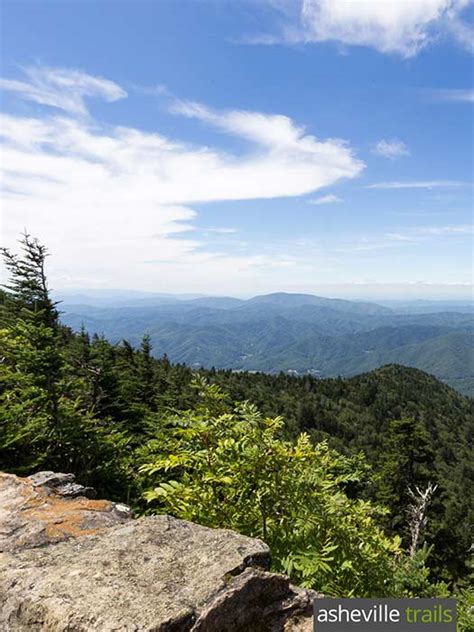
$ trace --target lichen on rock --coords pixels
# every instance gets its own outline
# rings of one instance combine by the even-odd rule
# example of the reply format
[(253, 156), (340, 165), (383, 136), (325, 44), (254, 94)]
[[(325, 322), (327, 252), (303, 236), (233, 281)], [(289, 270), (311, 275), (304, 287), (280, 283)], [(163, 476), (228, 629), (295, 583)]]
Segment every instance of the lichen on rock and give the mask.
[(53, 632), (77, 631), (242, 632), (308, 632), (312, 629), (311, 604), (314, 593), (291, 586), (288, 577), (269, 572), (270, 550), (264, 542), (222, 529), (212, 529), (164, 515), (133, 520), (126, 506), (60, 492), (71, 485), (77, 485), (69, 475), (42, 473), (26, 479), (3, 473), (0, 477), (0, 630), (7, 632), (47, 630)]

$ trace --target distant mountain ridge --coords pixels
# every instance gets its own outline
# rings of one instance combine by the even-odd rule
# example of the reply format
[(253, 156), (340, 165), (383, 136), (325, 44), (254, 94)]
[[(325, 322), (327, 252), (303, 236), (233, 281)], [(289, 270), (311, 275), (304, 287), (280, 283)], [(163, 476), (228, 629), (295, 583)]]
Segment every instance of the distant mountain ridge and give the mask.
[(231, 297), (181, 297), (166, 296), (125, 298), (111, 306), (108, 302), (91, 305), (65, 301), (61, 305), (63, 322), (78, 331), (83, 325), (89, 332), (104, 335), (115, 343), (125, 339), (136, 345), (145, 333), (151, 335), (155, 355), (167, 354), (171, 360), (197, 366), (268, 372), (273, 373), (284, 371), (294, 374), (310, 374), (322, 377), (355, 375), (391, 363), (403, 364), (429, 372), (466, 394), (474, 395), (474, 355), (473, 316), (468, 302), (459, 304), (463, 311), (434, 311), (435, 303), (429, 302), (429, 313), (418, 313), (419, 302), (405, 305), (406, 312), (376, 303), (328, 298), (305, 294), (274, 293), (245, 300)]

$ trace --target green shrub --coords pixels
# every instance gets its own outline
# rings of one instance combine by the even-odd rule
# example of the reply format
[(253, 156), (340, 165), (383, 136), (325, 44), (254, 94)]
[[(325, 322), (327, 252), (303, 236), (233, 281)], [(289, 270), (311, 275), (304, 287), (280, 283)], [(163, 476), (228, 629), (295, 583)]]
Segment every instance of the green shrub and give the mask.
[(160, 509), (179, 517), (213, 527), (231, 528), (250, 536), (263, 538), (272, 548), (275, 569), (286, 572), (298, 583), (331, 595), (360, 596), (389, 595), (395, 560), (401, 555), (399, 538), (388, 538), (376, 524), (384, 510), (365, 501), (350, 499), (343, 488), (361, 477), (360, 458), (352, 459), (344, 457), (329, 449), (325, 442), (313, 446), (307, 434), (301, 434), (294, 443), (278, 438), (283, 424), (282, 418), (264, 418), (252, 404), (238, 404), (233, 411), (226, 411), (223, 395), (218, 388), (201, 382), (196, 385), (201, 389), (204, 404), (165, 421), (159, 434), (152, 444), (155, 456), (140, 469), (143, 473), (156, 479), (156, 487), (146, 493), (147, 500), (156, 503)]

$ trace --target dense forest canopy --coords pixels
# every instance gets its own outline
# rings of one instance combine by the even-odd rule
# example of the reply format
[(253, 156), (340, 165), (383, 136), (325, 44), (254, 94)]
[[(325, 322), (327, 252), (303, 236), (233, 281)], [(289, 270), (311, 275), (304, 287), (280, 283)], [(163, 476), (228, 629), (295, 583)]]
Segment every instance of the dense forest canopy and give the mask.
[[(455, 591), (464, 596), (471, 572), (470, 559), (474, 465), (472, 450), (474, 435), (473, 402), (426, 373), (394, 364), (350, 379), (323, 379), (213, 370), (200, 371), (153, 356), (150, 338), (145, 335), (137, 348), (125, 341), (115, 344), (83, 330), (76, 334), (60, 322), (60, 307), (51, 298), (45, 274), (46, 248), (25, 234), (20, 255), (2, 251), (10, 279), (1, 294), (0, 325), (0, 469), (25, 475), (41, 468), (74, 472), (82, 483), (94, 485), (102, 495), (130, 503), (137, 513), (166, 512), (212, 526), (223, 526), (266, 539), (273, 548), (276, 568), (286, 571), (296, 581), (329, 594), (362, 596), (389, 595), (433, 596)], [(427, 511), (421, 500), (429, 489), (432, 498)], [(415, 533), (415, 522), (427, 526)]]

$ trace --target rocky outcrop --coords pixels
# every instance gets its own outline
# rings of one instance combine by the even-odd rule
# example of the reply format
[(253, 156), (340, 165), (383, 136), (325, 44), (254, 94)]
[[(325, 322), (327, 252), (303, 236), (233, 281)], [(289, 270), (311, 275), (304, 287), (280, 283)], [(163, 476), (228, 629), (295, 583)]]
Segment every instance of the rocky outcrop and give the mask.
[(96, 535), (113, 526), (130, 519), (131, 515), (129, 507), (103, 500), (90, 500), (90, 496), (94, 495), (93, 490), (75, 483), (73, 474), (58, 474), (51, 472), (40, 472), (28, 478), (22, 478), (9, 474), (0, 473), (0, 552), (15, 551), (42, 546), (85, 535)]
[(292, 586), (287, 577), (269, 572), (270, 550), (262, 541), (245, 537), (228, 530), (212, 529), (163, 515), (133, 520), (126, 506), (88, 498), (92, 490), (79, 487), (72, 476), (47, 472), (23, 479), (10, 475), (0, 474), (0, 631), (75, 631), (238, 632), (308, 632), (312, 631), (311, 606), (315, 593)]

